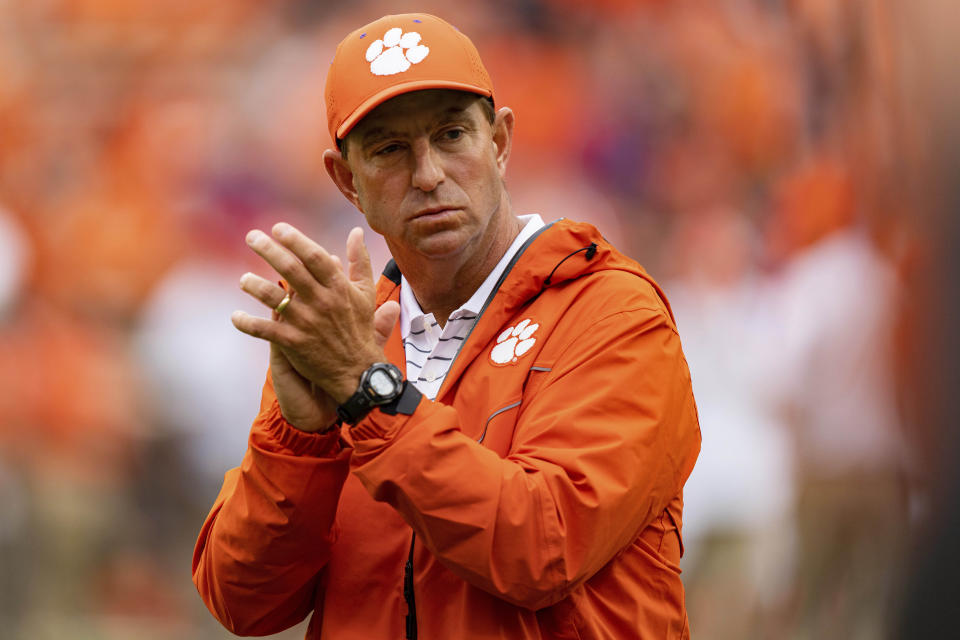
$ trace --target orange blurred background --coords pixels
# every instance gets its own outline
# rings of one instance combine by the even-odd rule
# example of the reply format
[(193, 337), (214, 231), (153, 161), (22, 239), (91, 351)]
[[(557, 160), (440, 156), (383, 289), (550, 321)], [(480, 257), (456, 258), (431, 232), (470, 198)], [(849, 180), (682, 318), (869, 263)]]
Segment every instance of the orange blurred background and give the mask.
[[(956, 12), (944, 3), (879, 0), (497, 0), (485, 3), (359, 1), (336, 7), (319, 0), (30, 0), (0, 0), (0, 637), (16, 639), (230, 638), (205, 611), (189, 579), (192, 544), (226, 469), (240, 462), (266, 366), (266, 347), (232, 329), (228, 314), (237, 307), (261, 313), (236, 284), (246, 270), (270, 274), (242, 242), (247, 230), (287, 219), (338, 253), (350, 228), (363, 222), (324, 174), (320, 154), (328, 147), (322, 85), (336, 44), (348, 31), (385, 13), (427, 11), (444, 17), (473, 38), (495, 82), (497, 104), (513, 107), (518, 122), (508, 182), (518, 212), (590, 221), (663, 283), (676, 313), (700, 411), (704, 450), (686, 489), (684, 574), (692, 634), (697, 640), (767, 638), (879, 638), (901, 625), (903, 606), (925, 583), (914, 552), (950, 503), (938, 479), (954, 463), (951, 412), (937, 402), (957, 381), (952, 368), (934, 385), (930, 354), (949, 330), (927, 320), (953, 310), (954, 272), (937, 271), (953, 226), (942, 195), (952, 183), (950, 75)], [(382, 241), (367, 233), (376, 268), (389, 258)], [(304, 625), (276, 637), (302, 638)]]

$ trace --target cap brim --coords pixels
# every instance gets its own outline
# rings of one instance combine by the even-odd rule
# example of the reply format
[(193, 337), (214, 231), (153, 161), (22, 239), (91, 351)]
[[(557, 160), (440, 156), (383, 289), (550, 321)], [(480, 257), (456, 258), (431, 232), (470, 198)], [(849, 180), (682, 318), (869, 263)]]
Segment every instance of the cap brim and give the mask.
[(342, 140), (357, 123), (379, 105), (388, 100), (399, 95), (419, 90), (432, 89), (450, 89), (466, 91), (488, 97), (492, 96), (491, 90), (473, 84), (450, 81), (426, 80), (416, 80), (409, 82), (393, 85), (376, 93), (367, 99), (345, 119), (338, 128), (336, 134), (337, 140)]

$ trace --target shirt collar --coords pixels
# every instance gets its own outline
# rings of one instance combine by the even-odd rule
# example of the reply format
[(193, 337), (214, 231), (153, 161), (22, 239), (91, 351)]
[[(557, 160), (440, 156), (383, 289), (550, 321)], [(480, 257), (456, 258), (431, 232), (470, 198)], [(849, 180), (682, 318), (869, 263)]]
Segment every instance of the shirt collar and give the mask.
[[(540, 215), (535, 214), (517, 216), (524, 225), (508, 249), (480, 286), (465, 303), (451, 314), (450, 318), (453, 319), (467, 313), (474, 315), (479, 314), (485, 302), (492, 292), (507, 266), (527, 240), (545, 225)], [(425, 315), (405, 277), (401, 276), (400, 298), (401, 310), (401, 336), (405, 337), (409, 335), (413, 321)]]

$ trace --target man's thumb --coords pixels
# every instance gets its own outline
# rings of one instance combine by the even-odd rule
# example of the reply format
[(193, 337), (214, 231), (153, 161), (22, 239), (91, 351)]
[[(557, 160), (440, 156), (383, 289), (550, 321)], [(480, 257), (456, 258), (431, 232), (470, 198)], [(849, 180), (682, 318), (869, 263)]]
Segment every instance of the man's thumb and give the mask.
[(374, 323), (375, 337), (378, 347), (383, 348), (392, 332), (396, 324), (400, 314), (400, 304), (392, 300), (386, 302), (376, 309), (374, 317)]

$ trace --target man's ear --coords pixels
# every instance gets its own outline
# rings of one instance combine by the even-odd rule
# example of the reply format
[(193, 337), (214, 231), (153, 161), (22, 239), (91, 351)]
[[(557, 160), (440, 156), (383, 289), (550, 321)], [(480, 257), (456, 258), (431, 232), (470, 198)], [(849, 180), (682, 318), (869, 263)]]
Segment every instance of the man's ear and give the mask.
[(506, 167), (511, 151), (512, 139), (514, 124), (514, 113), (509, 107), (502, 107), (497, 111), (493, 125), (493, 139), (496, 149), (497, 163), (501, 176), (505, 175)]
[(332, 180), (341, 192), (356, 208), (362, 212), (359, 201), (358, 193), (353, 181), (353, 173), (344, 157), (339, 150), (327, 149), (323, 154), (323, 160), (325, 169)]

